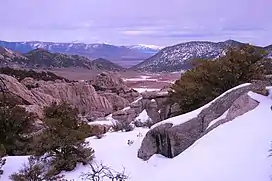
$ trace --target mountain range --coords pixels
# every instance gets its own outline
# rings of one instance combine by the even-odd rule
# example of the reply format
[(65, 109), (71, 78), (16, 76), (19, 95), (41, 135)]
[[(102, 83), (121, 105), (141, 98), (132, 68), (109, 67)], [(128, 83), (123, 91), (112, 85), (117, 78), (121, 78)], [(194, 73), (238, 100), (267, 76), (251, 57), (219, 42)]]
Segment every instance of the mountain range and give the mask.
[[(202, 59), (213, 59), (222, 55), (231, 47), (238, 47), (244, 44), (240, 42), (232, 40), (228, 40), (223, 42), (193, 41), (170, 46), (162, 49), (159, 47), (147, 45), (121, 46), (117, 46), (106, 44), (58, 43), (32, 42), (8, 42), (0, 41), (0, 47), (1, 45), (6, 48), (0, 48), (0, 62), (2, 57), (2, 65), (14, 65), (36, 67), (79, 67), (91, 69), (113, 70), (118, 71), (127, 69), (129, 70), (151, 72), (178, 72), (186, 70), (192, 67), (192, 60), (201, 58)], [(269, 57), (272, 57), (272, 45), (265, 47), (259, 47), (267, 51)], [(89, 58), (90, 56), (95, 57), (94, 60)]]
[(0, 41), (0, 46), (10, 49), (10, 50), (22, 53), (26, 53), (32, 50), (39, 48), (55, 53), (75, 54), (87, 57), (93, 60), (94, 59), (101, 58), (109, 60), (117, 64), (127, 67), (137, 64), (155, 54), (161, 49), (159, 47), (152, 45), (143, 45), (121, 46), (117, 46), (104, 43), (89, 44), (81, 43), (65, 43), (43, 42), (36, 41), (24, 42), (14, 42)]

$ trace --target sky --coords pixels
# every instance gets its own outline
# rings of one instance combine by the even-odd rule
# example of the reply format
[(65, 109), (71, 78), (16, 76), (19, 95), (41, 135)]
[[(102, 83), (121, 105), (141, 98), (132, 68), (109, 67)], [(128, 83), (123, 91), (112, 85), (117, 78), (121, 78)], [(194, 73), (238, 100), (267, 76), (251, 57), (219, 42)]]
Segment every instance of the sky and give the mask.
[(108, 43), (118, 45), (128, 45), (145, 44), (163, 46), (171, 45), (183, 42), (196, 40), (215, 41), (223, 41), (231, 39), (263, 46), (272, 44), (272, 0), (0, 0), (1, 7), (0, 14), (0, 39), (8, 41), (31, 41), (72, 42), (74, 41), (86, 43)]

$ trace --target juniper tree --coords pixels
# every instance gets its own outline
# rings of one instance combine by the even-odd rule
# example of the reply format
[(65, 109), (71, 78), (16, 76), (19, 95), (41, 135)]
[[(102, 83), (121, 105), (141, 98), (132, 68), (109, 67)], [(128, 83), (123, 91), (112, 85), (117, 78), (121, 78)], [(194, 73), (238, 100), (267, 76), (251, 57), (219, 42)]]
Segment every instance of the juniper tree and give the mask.
[(47, 128), (43, 132), (40, 136), (37, 136), (34, 140), (33, 148), (35, 156), (41, 156), (45, 155), (50, 158), (50, 168), (47, 174), (51, 176), (58, 174), (61, 170), (69, 171), (73, 170), (78, 162), (85, 164), (89, 163), (93, 158), (94, 151), (90, 148), (85, 148), (86, 144), (85, 139), (87, 137), (88, 126), (87, 124), (79, 120), (78, 115), (78, 110), (65, 103), (57, 104), (55, 103), (48, 107), (44, 111), (45, 116), (44, 121)]
[(179, 104), (181, 108), (180, 114), (188, 112), (198, 108), (204, 105), (218, 96), (224, 92), (240, 84), (250, 82), (254, 79), (262, 79), (263, 77), (264, 70), (262, 66), (259, 66), (259, 64), (263, 59), (266, 53), (260, 49), (247, 45), (235, 49), (233, 48), (229, 50), (226, 55), (215, 60), (202, 60), (198, 61), (196, 67), (184, 73), (175, 83), (172, 87), (172, 89), (170, 92), (170, 102), (175, 102)]

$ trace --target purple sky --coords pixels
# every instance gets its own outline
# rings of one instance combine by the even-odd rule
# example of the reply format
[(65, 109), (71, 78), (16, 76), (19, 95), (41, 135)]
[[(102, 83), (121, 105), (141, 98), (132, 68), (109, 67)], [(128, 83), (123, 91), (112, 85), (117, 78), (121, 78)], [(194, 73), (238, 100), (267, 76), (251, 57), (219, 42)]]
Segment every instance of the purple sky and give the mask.
[(24, 41), (35, 40), (61, 42), (65, 42), (78, 41), (88, 43), (104, 42), (118, 45), (139, 44), (170, 45), (193, 40), (199, 40), (220, 41), (228, 39), (233, 39), (260, 45), (265, 45), (272, 44), (272, 0), (1, 0), (0, 21), (0, 39), (11, 41)]

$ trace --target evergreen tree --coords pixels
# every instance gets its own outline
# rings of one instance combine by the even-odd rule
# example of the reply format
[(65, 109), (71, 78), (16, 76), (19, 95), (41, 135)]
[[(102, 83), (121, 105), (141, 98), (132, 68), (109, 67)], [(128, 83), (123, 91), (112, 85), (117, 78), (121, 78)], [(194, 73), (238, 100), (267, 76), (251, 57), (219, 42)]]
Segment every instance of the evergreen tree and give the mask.
[(7, 155), (16, 155), (25, 154), (27, 150), (26, 150), (29, 139), (25, 138), (24, 135), (28, 130), (31, 127), (33, 119), (33, 115), (28, 112), (23, 108), (16, 105), (21, 104), (21, 100), (16, 97), (8, 92), (3, 81), (0, 79), (0, 142)]
[(176, 81), (172, 88), (170, 92), (170, 101), (174, 103), (175, 102), (179, 104), (181, 108), (181, 112), (179, 114), (188, 112), (196, 109), (204, 105), (212, 100), (224, 92), (240, 84), (250, 82), (254, 79), (262, 79), (264, 71), (263, 67), (259, 66), (259, 62), (262, 61), (266, 53), (261, 50), (248, 45), (235, 49), (230, 49), (226, 54), (226, 55), (215, 60), (201, 60), (196, 62), (197, 66), (183, 74), (180, 79)]
[(34, 148), (33, 148), (35, 156), (41, 156), (45, 155), (50, 158), (50, 168), (47, 174), (49, 176), (53, 176), (61, 172), (62, 170), (69, 171), (73, 170), (78, 162), (85, 164), (89, 163), (93, 158), (94, 150), (85, 147), (86, 143), (84, 140), (88, 136), (87, 131), (89, 128), (87, 124), (79, 120), (78, 115), (78, 110), (65, 103), (61, 103), (59, 104), (54, 104), (49, 107), (45, 108), (45, 117), (44, 122), (47, 128), (42, 134), (34, 139)]

